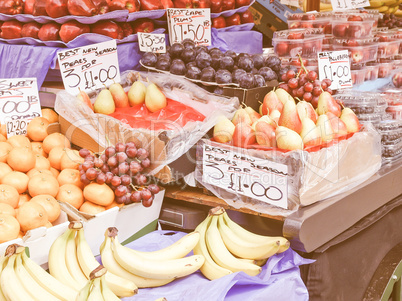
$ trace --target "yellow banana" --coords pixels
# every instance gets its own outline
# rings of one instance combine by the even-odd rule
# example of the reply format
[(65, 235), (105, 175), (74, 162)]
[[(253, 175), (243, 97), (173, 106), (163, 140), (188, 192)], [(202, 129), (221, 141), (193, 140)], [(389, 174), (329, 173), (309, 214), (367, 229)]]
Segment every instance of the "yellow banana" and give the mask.
[(105, 301), (120, 301), (120, 300), (112, 291), (108, 286), (105, 279), (105, 276), (102, 276), (100, 279), (101, 292), (103, 297)]
[(92, 284), (92, 280), (88, 280), (86, 284), (79, 292), (75, 300), (76, 301), (87, 301), (91, 290)]
[(77, 288), (80, 289), (85, 286), (88, 280), (86, 276), (83, 272), (78, 261), (77, 254), (75, 238), (76, 232), (75, 230), (72, 230), (67, 240), (66, 250), (65, 257), (66, 255), (65, 260), (68, 270), (75, 281), (80, 284), (80, 287)]
[[(1, 278), (1, 273), (3, 269), (3, 265), (4, 265), (6, 261), (6, 257), (2, 256), (0, 258), (0, 276)], [(7, 301), (1, 289), (1, 285), (0, 288), (0, 301)]]
[(371, 9), (372, 8), (376, 8), (380, 7), (384, 5), (384, 1), (372, 0), (374, 1), (369, 1)]
[(87, 301), (109, 301), (104, 299), (101, 291), (100, 278), (96, 278), (94, 279), (93, 279), (91, 291), (88, 297)]
[(382, 6), (376, 9), (380, 12), (384, 12), (388, 11), (389, 7), (387, 6), (383, 6), (385, 5)]

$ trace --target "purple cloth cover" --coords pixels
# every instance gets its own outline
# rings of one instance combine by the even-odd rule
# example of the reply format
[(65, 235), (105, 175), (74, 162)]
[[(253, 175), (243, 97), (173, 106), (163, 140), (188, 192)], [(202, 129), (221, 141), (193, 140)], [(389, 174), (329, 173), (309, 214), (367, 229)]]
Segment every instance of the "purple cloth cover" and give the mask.
[[(262, 272), (258, 275), (253, 277), (249, 276), (243, 272), (238, 272), (213, 281), (208, 280), (199, 271), (186, 277), (178, 279), (164, 286), (156, 288), (140, 289), (138, 294), (132, 297), (123, 298), (124, 301), (145, 301), (156, 300), (157, 298), (164, 297), (169, 301), (184, 301), (188, 300), (197, 301), (243, 301), (248, 300), (259, 301), (281, 300), (292, 301), (301, 301), (309, 299), (308, 292), (300, 276), (299, 266), (312, 263), (313, 260), (305, 259), (300, 256), (290, 248), (285, 253), (273, 255), (263, 267)], [(154, 231), (126, 245), (134, 249), (144, 251), (151, 251), (163, 248), (183, 237), (186, 233), (169, 231)]]
[(221, 51), (232, 50), (238, 53), (242, 52), (252, 54), (258, 53), (262, 53), (263, 36), (261, 32), (255, 31), (231, 31), (229, 32), (219, 31), (213, 27), (211, 32), (212, 38), (212, 47), (218, 47)]

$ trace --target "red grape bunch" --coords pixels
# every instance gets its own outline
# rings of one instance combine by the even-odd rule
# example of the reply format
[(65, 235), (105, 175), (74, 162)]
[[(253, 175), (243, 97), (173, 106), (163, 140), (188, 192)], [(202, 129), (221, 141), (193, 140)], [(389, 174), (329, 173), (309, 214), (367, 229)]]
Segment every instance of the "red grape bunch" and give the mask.
[(294, 97), (311, 103), (315, 109), (317, 107), (319, 95), (324, 91), (328, 91), (331, 95), (334, 92), (329, 88), (331, 84), (331, 80), (327, 79), (321, 81), (317, 79), (318, 77), (317, 72), (313, 71), (309, 71), (301, 69), (297, 72), (295, 70), (291, 69), (281, 75), (281, 82), (278, 87), (285, 90)]
[(149, 152), (143, 148), (137, 148), (133, 142), (123, 143), (119, 142), (114, 146), (110, 146), (105, 149), (104, 152), (96, 156), (91, 154), (89, 150), (84, 148), (79, 151), (80, 156), (84, 158), (84, 162), (79, 167), (82, 182), (86, 185), (92, 182), (103, 184), (105, 183), (114, 190), (115, 196), (115, 201), (120, 204), (142, 203), (145, 207), (149, 207), (153, 204), (154, 195), (158, 193), (161, 189), (155, 184), (150, 184), (146, 186), (148, 179), (142, 172), (152, 164), (149, 158)]

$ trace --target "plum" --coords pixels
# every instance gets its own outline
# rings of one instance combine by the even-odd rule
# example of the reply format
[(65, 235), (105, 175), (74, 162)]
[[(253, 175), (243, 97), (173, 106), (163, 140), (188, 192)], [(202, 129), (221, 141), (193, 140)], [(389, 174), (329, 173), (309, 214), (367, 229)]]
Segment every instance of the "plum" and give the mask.
[(201, 76), (201, 71), (198, 67), (194, 66), (191, 67), (187, 69), (186, 77), (192, 79), (199, 80)]
[(169, 60), (165, 59), (158, 59), (158, 60), (155, 66), (156, 69), (165, 71), (169, 71), (170, 67), (170, 63), (171, 64)]
[(235, 61), (236, 61), (237, 53), (232, 50), (227, 50), (224, 54), (224, 56), (228, 56), (230, 57)]
[(219, 66), (221, 70), (222, 69), (225, 69), (231, 72), (233, 71), (234, 64), (234, 60), (229, 56), (224, 56), (222, 57), (221, 57)]
[(208, 49), (207, 47), (202, 45), (199, 45), (194, 48), (196, 52), (196, 56), (197, 55), (202, 52), (204, 52), (208, 53)]
[(266, 86), (266, 82), (263, 76), (259, 74), (254, 74), (254, 78), (256, 87), (261, 87)]
[(220, 64), (221, 58), (219, 55), (212, 55), (211, 57), (212, 61), (211, 59), (211, 64), (210, 66), (216, 70), (218, 70), (220, 68)]
[(272, 55), (270, 56), (269, 56), (265, 59), (264, 66), (268, 67), (275, 71), (275, 72), (279, 72), (279, 71), (281, 68), (281, 61), (278, 56)]
[(181, 53), (180, 58), (186, 63), (190, 62), (195, 60), (196, 54), (195, 50), (191, 48), (185, 48)]
[(251, 58), (251, 56), (247, 53), (242, 53), (238, 54), (234, 60), (237, 65), (239, 59), (244, 57), (248, 57)]
[(239, 83), (240, 76), (243, 76), (241, 75), (248, 73), (243, 69), (237, 69), (232, 72), (232, 79), (233, 83)]
[(255, 68), (259, 69), (264, 66), (265, 59), (264, 58), (262, 54), (256, 54), (252, 55), (252, 58), (254, 65)]
[(141, 63), (146, 66), (150, 67), (154, 67), (156, 65), (158, 58), (156, 54), (151, 52), (146, 52), (141, 59)]
[(192, 67), (197, 67), (198, 69), (196, 62), (194, 61), (192, 61), (186, 64), (186, 68), (189, 69)]
[(158, 56), (158, 60), (163, 59), (165, 59), (169, 61), (170, 63), (171, 61), (171, 57), (169, 53), (167, 52), (165, 53), (159, 54)]
[(185, 75), (187, 71), (185, 63), (180, 59), (174, 59), (171, 64), (170, 69), (170, 73), (177, 75)]
[(253, 61), (250, 57), (244, 56), (240, 57), (239, 58), (237, 64), (238, 67), (245, 70), (247, 72), (251, 72), (254, 67), (254, 65)]
[(267, 67), (263, 67), (259, 69), (259, 74), (263, 77), (265, 81), (277, 80), (278, 78), (276, 72), (271, 69), (272, 68)]
[(203, 69), (202, 68), (200, 79), (203, 81), (210, 82), (214, 82), (215, 80), (215, 70), (211, 67), (207, 67)]
[(251, 73), (254, 74), (259, 74), (259, 70), (258, 69), (254, 67), (253, 69), (252, 67)]
[(218, 70), (217, 70), (215, 75), (215, 79), (218, 84), (222, 84), (231, 83), (232, 81), (232, 77), (231, 72), (225, 69), (220, 69)]
[(198, 67), (202, 70), (203, 69), (210, 66), (212, 60), (211, 55), (205, 52), (201, 52), (196, 56), (196, 60), (197, 66)]
[(223, 95), (224, 95), (224, 88), (220, 86), (217, 86), (213, 91), (214, 94)]
[(194, 47), (196, 46), (194, 41), (188, 38), (187, 38), (183, 40), (182, 43), (182, 44), (185, 49), (187, 48), (192, 49), (196, 48)]
[(248, 73), (241, 75), (239, 79), (239, 84), (240, 88), (249, 89), (251, 89), (255, 87), (256, 85), (254, 78), (254, 75), (251, 73)]
[(184, 46), (180, 43), (175, 43), (171, 45), (170, 50), (169, 52), (172, 58), (179, 58), (184, 48)]
[(218, 48), (214, 47), (214, 48), (209, 49), (209, 53), (212, 57), (212, 55), (216, 55), (223, 56), (223, 52)]

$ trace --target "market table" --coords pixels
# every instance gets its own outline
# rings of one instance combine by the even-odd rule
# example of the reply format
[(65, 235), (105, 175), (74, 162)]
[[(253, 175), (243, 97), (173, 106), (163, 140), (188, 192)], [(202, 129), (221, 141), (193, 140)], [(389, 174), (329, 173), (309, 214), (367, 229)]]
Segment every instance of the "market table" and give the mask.
[[(379, 171), (368, 180), (346, 193), (321, 201), (309, 206), (301, 208), (296, 212), (286, 217), (270, 216), (249, 210), (235, 209), (227, 205), (224, 201), (212, 196), (204, 196), (201, 191), (194, 188), (183, 191), (176, 187), (168, 188), (165, 196), (168, 198), (165, 207), (169, 207), (170, 201), (177, 202), (184, 201), (184, 204), (190, 202), (194, 205), (210, 207), (220, 205), (226, 208), (237, 222), (254, 231), (271, 235), (282, 234), (291, 241), (291, 247), (305, 257), (316, 259), (315, 263), (301, 267), (302, 277), (306, 284), (310, 295), (310, 300), (361, 300), (377, 267), (386, 254), (395, 246), (402, 241), (402, 173), (402, 158), (390, 164), (384, 165)], [(163, 209), (161, 217), (163, 220)]]

